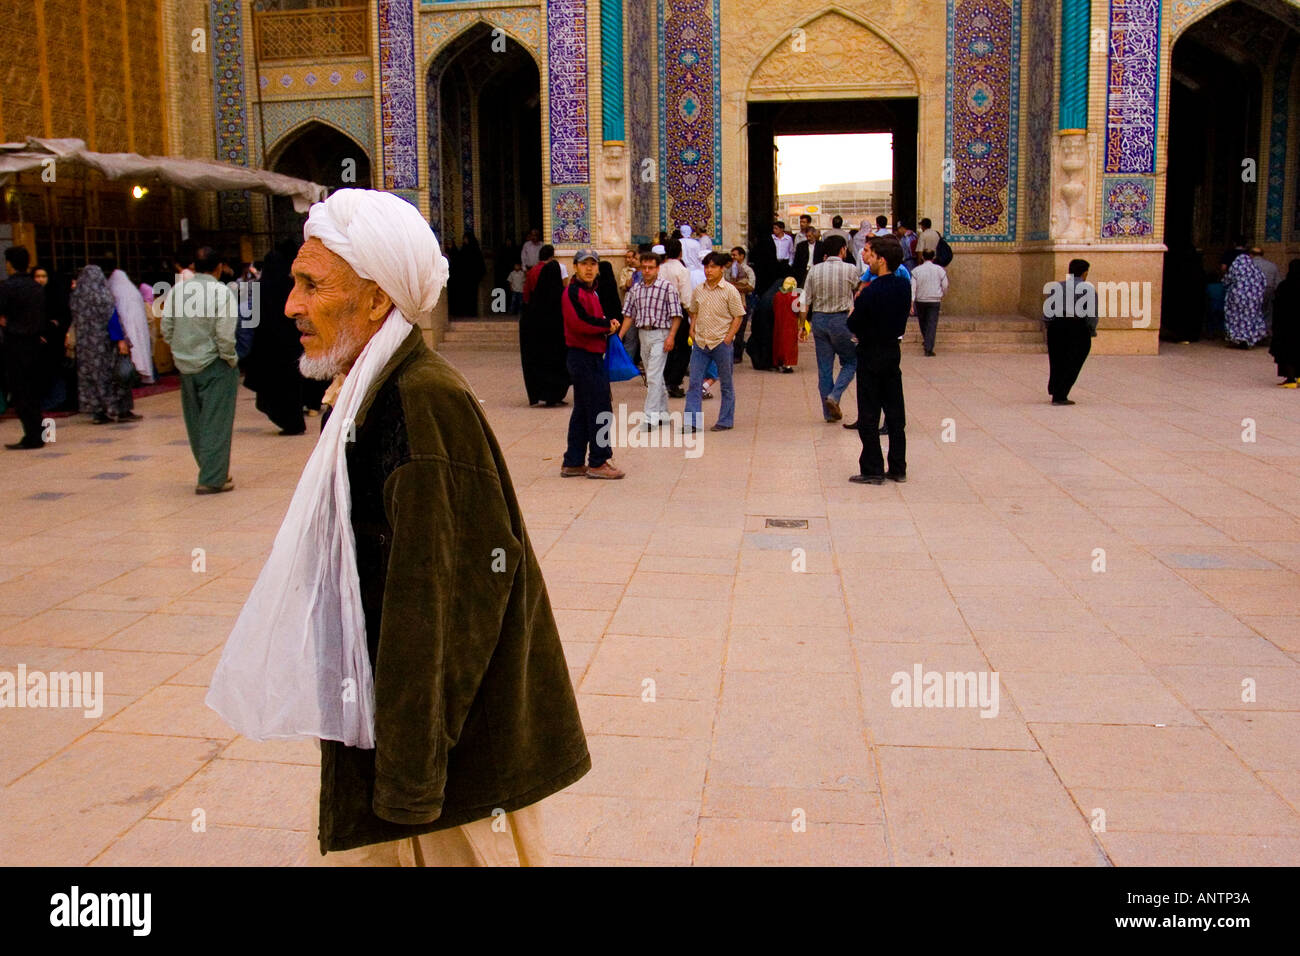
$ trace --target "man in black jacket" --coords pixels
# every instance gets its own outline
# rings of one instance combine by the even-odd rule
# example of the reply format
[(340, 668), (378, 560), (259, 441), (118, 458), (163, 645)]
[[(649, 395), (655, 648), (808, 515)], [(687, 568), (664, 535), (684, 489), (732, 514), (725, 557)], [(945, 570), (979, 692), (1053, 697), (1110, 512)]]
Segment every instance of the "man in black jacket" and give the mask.
[(44, 443), (41, 430), (40, 400), (43, 384), (40, 380), (40, 352), (52, 330), (46, 318), (44, 289), (29, 272), (30, 254), (25, 247), (15, 246), (5, 250), (5, 266), (8, 277), (0, 286), (0, 326), (4, 326), (4, 352), (6, 381), (24, 431), (22, 440), (4, 446), (12, 450), (42, 448)]
[[(886, 477), (896, 482), (906, 481), (905, 440), (904, 428), (905, 412), (900, 363), (900, 341), (905, 332), (911, 304), (911, 283), (894, 274), (903, 258), (901, 243), (893, 236), (871, 237), (863, 251), (865, 265), (876, 277), (858, 295), (847, 324), (858, 340), (857, 393), (859, 432), (863, 447), (859, 462), (860, 473), (849, 478), (854, 483), (883, 484)], [(888, 470), (886, 474), (876, 426), (883, 408), (889, 441)]]

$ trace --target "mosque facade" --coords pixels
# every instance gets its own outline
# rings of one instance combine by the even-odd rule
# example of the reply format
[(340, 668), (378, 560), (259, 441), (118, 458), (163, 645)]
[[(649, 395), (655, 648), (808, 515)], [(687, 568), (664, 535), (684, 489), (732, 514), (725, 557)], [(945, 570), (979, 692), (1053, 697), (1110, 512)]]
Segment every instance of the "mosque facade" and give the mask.
[[(744, 0), (107, 0), (123, 13), (120, 56), (132, 58), (117, 95), (121, 134), (92, 89), (75, 109), (99, 122), (60, 120), (49, 86), (17, 106), (7, 85), (0, 103), (4, 137), (92, 134), (123, 148), (202, 157), (394, 191), (421, 209), (441, 237), (479, 236), (485, 246), (518, 241), (533, 226), (562, 251), (591, 245), (612, 252), (687, 222), (726, 249), (768, 230), (775, 205), (773, 137), (798, 132), (891, 132), (894, 137), (894, 215), (910, 223), (928, 216), (955, 249), (948, 314), (1037, 316), (1044, 286), (1078, 256), (1092, 262), (1092, 278), (1147, 290), (1149, 313), (1103, 318), (1098, 352), (1157, 352), (1168, 249), (1196, 247), (1209, 267), (1240, 232), (1280, 266), (1300, 252), (1300, 68), (1300, 4), (1293, 0), (848, 0), (835, 3)], [(278, 216), (272, 204), (247, 194), (225, 193), (190, 202), (195, 224), (262, 237)], [(37, 10), (90, 17), (85, 0), (16, 0)], [(162, 43), (132, 38), (132, 25), (154, 24)], [(167, 81), (152, 88), (138, 78), (160, 69)], [(1201, 69), (1209, 55), (1223, 60), (1223, 70)]]

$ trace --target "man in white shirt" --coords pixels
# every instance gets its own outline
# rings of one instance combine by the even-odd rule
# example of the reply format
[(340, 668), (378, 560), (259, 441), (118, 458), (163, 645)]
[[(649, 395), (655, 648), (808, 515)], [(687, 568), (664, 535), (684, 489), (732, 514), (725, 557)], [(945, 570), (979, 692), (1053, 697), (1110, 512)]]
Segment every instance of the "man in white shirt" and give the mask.
[(925, 355), (931, 357), (935, 355), (934, 346), (941, 300), (948, 290), (948, 280), (945, 269), (934, 262), (935, 252), (931, 249), (921, 253), (923, 261), (912, 271), (911, 282), (916, 313), (923, 338)]
[(888, 225), (888, 220), (886, 216), (882, 215), (878, 215), (875, 220), (876, 224), (876, 228), (872, 234), (876, 236), (888, 236), (893, 234)]
[(920, 231), (918, 235), (914, 251), (915, 256), (920, 260), (926, 250), (937, 251), (941, 236), (939, 232), (932, 227), (931, 219), (923, 218), (919, 220)]
[[(683, 251), (681, 240), (669, 238), (665, 244), (665, 259), (659, 269), (659, 277), (674, 286), (683, 308), (692, 301), (692, 293), (695, 286), (690, 273), (682, 261)], [(685, 397), (685, 392), (681, 384), (689, 366), (691, 351), (686, 335), (677, 335), (675, 339), (673, 348), (669, 354), (664, 374), (664, 381), (670, 397)]]
[(540, 251), (543, 245), (540, 240), (539, 230), (534, 229), (529, 232), (527, 238), (521, 249), (520, 257), (525, 273), (539, 262)]
[(776, 249), (776, 256), (778, 261), (783, 261), (792, 266), (794, 259), (794, 248), (795, 244), (793, 238), (785, 232), (785, 225), (783, 221), (777, 220), (773, 228), (773, 239)]

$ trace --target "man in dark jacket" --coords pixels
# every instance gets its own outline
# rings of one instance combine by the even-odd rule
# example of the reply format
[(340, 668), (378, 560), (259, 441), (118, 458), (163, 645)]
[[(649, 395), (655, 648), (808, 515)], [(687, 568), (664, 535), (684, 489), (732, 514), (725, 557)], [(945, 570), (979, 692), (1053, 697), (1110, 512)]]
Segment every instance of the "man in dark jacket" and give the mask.
[[(428, 226), (413, 207), (367, 190), (341, 190), (313, 209), (293, 271), (295, 284), (284, 309), (303, 333), (303, 371), (321, 379), (358, 373), (361, 399), (344, 425), (349, 515), (373, 690), (373, 749), (322, 738), (318, 845), (327, 865), (544, 863), (545, 851), (534, 803), (582, 778), (591, 764), (556, 623), (503, 455), (471, 386), (445, 359), (428, 348), (414, 323), (378, 371), (360, 353), (372, 340), (387, 345), (393, 319), (409, 321), (430, 314), (444, 283), (446, 267)], [(346, 562), (336, 586), (349, 588)]]
[[(887, 236), (870, 237), (863, 251), (864, 263), (877, 277), (858, 294), (847, 325), (858, 341), (857, 385), (858, 429), (863, 448), (860, 458), (860, 473), (849, 478), (854, 483), (883, 484), (886, 477), (896, 482), (906, 481), (905, 411), (901, 371), (900, 340), (905, 333), (911, 305), (911, 283), (893, 273), (902, 261), (903, 251), (897, 237)], [(889, 440), (888, 470), (886, 474), (876, 426), (883, 408)]]
[(8, 276), (0, 285), (0, 324), (4, 329), (5, 378), (23, 428), (22, 440), (4, 446), (12, 450), (42, 448), (44, 443), (41, 426), (40, 400), (42, 391), (40, 352), (54, 330), (46, 318), (44, 289), (29, 272), (29, 252), (25, 247), (15, 246), (5, 250), (5, 268)]

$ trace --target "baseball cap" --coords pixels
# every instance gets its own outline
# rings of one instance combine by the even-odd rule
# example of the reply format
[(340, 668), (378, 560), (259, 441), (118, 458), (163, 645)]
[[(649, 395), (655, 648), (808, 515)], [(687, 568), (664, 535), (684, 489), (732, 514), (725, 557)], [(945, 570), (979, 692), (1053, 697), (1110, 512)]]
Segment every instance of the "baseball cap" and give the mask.
[(573, 260), (575, 264), (579, 263), (588, 259), (596, 262), (600, 262), (600, 258), (594, 250), (588, 249), (582, 249), (576, 253)]

